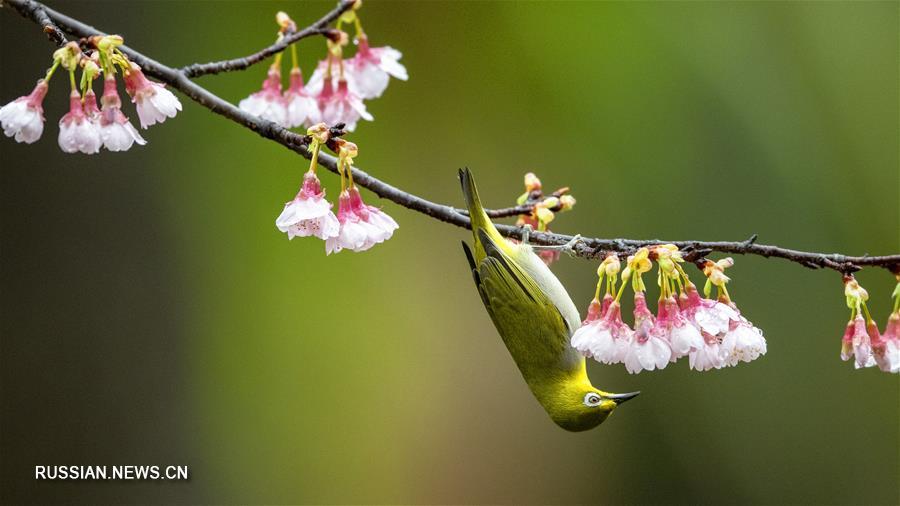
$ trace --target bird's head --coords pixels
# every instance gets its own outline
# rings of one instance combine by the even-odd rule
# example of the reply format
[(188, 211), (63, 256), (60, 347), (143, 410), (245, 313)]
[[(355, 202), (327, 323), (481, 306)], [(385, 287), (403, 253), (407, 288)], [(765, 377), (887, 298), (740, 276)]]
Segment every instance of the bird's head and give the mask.
[(589, 381), (570, 381), (565, 382), (552, 397), (548, 399), (544, 406), (555, 423), (565, 430), (577, 432), (591, 429), (603, 423), (614, 410), (621, 404), (637, 396), (640, 392), (617, 394), (610, 393), (599, 390), (592, 386)]

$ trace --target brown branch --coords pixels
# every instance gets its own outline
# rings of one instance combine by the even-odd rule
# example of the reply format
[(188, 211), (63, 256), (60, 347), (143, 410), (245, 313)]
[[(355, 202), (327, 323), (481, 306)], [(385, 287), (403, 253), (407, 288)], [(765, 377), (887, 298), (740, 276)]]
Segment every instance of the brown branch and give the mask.
[[(683, 241), (583, 238), (573, 246), (573, 254), (586, 258), (598, 258), (612, 252), (622, 255), (631, 253), (641, 247), (662, 244), (674, 244), (684, 251), (687, 260), (698, 262), (705, 256), (713, 252), (780, 258), (811, 268), (828, 268), (845, 274), (866, 267), (881, 267), (895, 272), (900, 270), (900, 254), (884, 256), (852, 256), (799, 251), (771, 245), (756, 244), (756, 235), (745, 241)], [(124, 46), (120, 48), (149, 75), (180, 91), (193, 101), (307, 158), (311, 156), (307, 149), (309, 142), (308, 137), (290, 131), (276, 124), (243, 111), (190, 80), (186, 71), (171, 68), (132, 49)], [(353, 169), (354, 179), (357, 184), (388, 200), (441, 221), (465, 228), (470, 228), (470, 220), (463, 212), (452, 207), (432, 202), (401, 190), (358, 169)], [(103, 32), (31, 0), (3, 0), (22, 15), (43, 25), (35, 11), (41, 10), (55, 24), (70, 34), (81, 37), (89, 37)], [(531, 232), (529, 242), (540, 245), (564, 245), (572, 241), (573, 236), (541, 232)], [(521, 240), (525, 229), (499, 223), (497, 227), (504, 236)], [(527, 205), (488, 212), (494, 216), (511, 216), (531, 211)], [(322, 166), (337, 174), (337, 161), (332, 155), (320, 154), (319, 161)], [(330, 16), (347, 3), (342, 3)]]
[[(519, 205), (497, 209), (486, 209), (486, 214), (491, 218), (498, 219), (532, 214), (536, 206), (546, 199), (542, 191), (538, 189), (531, 192), (524, 203)], [(552, 192), (550, 196), (559, 198), (569, 192), (569, 188), (565, 187)], [(557, 212), (562, 209), (561, 203), (555, 206), (547, 207), (549, 211)], [(459, 213), (468, 216), (468, 211), (464, 209), (455, 209)]]
[[(63, 33), (50, 18), (46, 13), (45, 6), (33, 0), (21, 0), (21, 6), (12, 5), (17, 9), (19, 13), (42, 26), (44, 32), (51, 41), (57, 45), (61, 46), (67, 43), (67, 39)], [(0, 7), (4, 2), (0, 0)]]
[(340, 0), (338, 6), (314, 23), (302, 30), (291, 33), (272, 45), (245, 57), (208, 63), (197, 63), (183, 67), (181, 73), (190, 78), (206, 75), (245, 69), (287, 49), (290, 45), (300, 40), (313, 35), (325, 35), (329, 34), (328, 25), (353, 6), (355, 0)]

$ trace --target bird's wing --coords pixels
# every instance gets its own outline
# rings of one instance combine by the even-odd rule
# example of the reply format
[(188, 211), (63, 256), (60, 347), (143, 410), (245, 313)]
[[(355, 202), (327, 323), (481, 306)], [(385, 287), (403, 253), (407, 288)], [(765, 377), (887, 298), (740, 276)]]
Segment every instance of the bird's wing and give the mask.
[(524, 373), (526, 369), (543, 371), (578, 368), (581, 358), (569, 344), (569, 329), (559, 310), (541, 290), (530, 276), (519, 267), (482, 232), (479, 236), (487, 257), (477, 264), (468, 246), (463, 243), (469, 263), (472, 268), (475, 282), (484, 304), (505, 344)]

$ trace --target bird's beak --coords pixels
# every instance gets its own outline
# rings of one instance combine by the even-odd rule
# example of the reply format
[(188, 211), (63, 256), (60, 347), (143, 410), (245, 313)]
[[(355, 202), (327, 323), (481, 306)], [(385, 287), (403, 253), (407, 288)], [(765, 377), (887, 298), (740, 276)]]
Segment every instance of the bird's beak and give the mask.
[(627, 393), (619, 394), (609, 394), (605, 397), (615, 402), (617, 406), (635, 397), (640, 394), (640, 390), (636, 392)]

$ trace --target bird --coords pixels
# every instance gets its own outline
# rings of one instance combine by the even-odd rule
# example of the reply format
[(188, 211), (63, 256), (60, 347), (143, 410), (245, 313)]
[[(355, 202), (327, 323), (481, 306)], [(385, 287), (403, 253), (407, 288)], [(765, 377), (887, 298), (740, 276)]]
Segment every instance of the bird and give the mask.
[(581, 324), (579, 313), (562, 284), (527, 243), (512, 243), (502, 236), (488, 217), (481, 203), (472, 173), (469, 169), (460, 169), (459, 176), (469, 215), (474, 242), (471, 248), (464, 240), (462, 244), (480, 297), (499, 334), (531, 392), (553, 421), (561, 428), (573, 432), (587, 431), (603, 423), (619, 405), (637, 396), (640, 392), (617, 394), (605, 392), (593, 386), (587, 375), (585, 357), (569, 345), (571, 335)]

